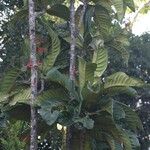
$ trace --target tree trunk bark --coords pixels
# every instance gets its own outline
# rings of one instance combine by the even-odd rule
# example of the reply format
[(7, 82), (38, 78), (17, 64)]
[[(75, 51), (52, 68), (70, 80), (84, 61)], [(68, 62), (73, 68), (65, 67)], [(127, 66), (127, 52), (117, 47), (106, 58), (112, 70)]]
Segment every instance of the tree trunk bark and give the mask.
[(75, 81), (75, 66), (76, 56), (75, 52), (76, 40), (75, 34), (76, 30), (75, 23), (75, 8), (74, 6), (75, 0), (70, 0), (70, 28), (71, 36), (70, 51), (70, 69), (69, 71), (70, 75), (70, 79), (73, 81)]
[[(75, 66), (76, 60), (76, 53), (75, 49), (76, 45), (76, 37), (77, 37), (79, 33), (79, 29), (82, 23), (84, 16), (87, 6), (87, 1), (85, 0), (81, 1), (83, 2), (83, 8), (80, 18), (79, 23), (76, 27), (75, 22), (75, 0), (70, 0), (70, 31), (71, 35), (70, 50), (70, 66), (69, 70), (70, 80), (73, 82), (75, 82), (76, 74), (75, 75), (76, 70)], [(73, 136), (74, 138), (73, 132), (74, 128), (72, 125), (71, 127), (67, 127), (66, 134), (66, 149), (69, 150), (73, 150), (72, 148), (75, 146), (71, 145), (75, 143), (72, 143), (74, 141)], [(82, 150), (82, 146), (81, 141), (80, 143), (76, 143), (79, 147), (79, 150)], [(72, 97), (71, 98), (72, 100)], [(80, 137), (79, 138), (80, 140)]]
[(34, 0), (29, 0), (29, 29), (30, 45), (30, 60), (32, 65), (31, 66), (31, 99), (30, 104), (31, 112), (30, 125), (31, 129), (30, 136), (30, 150), (37, 150), (37, 111), (33, 104), (36, 99), (37, 95), (37, 69), (38, 69), (36, 57), (36, 51), (35, 34), (35, 7)]
[[(76, 40), (75, 33), (76, 29), (75, 24), (75, 8), (74, 6), (75, 0), (70, 0), (70, 32), (71, 36), (70, 49), (70, 65), (69, 72), (70, 80), (73, 82), (75, 82), (75, 68), (76, 70), (75, 66), (76, 56), (75, 52)], [(71, 150), (70, 140), (72, 135), (71, 127), (67, 127), (66, 132), (66, 148), (67, 150)], [(71, 98), (72, 100), (72, 95)]]

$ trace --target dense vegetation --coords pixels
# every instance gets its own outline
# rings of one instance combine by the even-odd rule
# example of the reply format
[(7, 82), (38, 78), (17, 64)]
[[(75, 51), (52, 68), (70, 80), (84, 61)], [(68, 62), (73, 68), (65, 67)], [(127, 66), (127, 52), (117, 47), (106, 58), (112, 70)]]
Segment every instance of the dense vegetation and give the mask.
[[(126, 9), (129, 8), (134, 11), (134, 4), (132, 0), (125, 1), (121, 0), (97, 0), (85, 1), (76, 4), (75, 20), (76, 28), (75, 35), (76, 41), (75, 50), (76, 60), (74, 68), (75, 80), (72, 80), (69, 75), (70, 58), (70, 44), (72, 40), (70, 36), (71, 29), (69, 25), (70, 23), (70, 10), (68, 6), (70, 2), (62, 0), (45, 1), (35, 0), (35, 12), (43, 12), (36, 17), (36, 44), (38, 71), (38, 95), (34, 106), (38, 111), (38, 126), (37, 130), (40, 137), (39, 144), (46, 137), (48, 141), (45, 144), (45, 149), (57, 149), (61, 146), (61, 149), (81, 150), (102, 150), (106, 149), (119, 150), (129, 150), (140, 149), (140, 143), (142, 143), (142, 149), (145, 149), (144, 144), (148, 143), (149, 127), (148, 109), (149, 105), (148, 101), (149, 95), (147, 91), (147, 85), (144, 81), (149, 82), (149, 66), (148, 62), (149, 58), (148, 51), (149, 45), (149, 35), (145, 35), (141, 37), (135, 37), (127, 32), (126, 29), (122, 29), (120, 25), (124, 16)], [(28, 149), (30, 138), (30, 99), (31, 93), (30, 84), (30, 80), (32, 64), (30, 59), (28, 13), (28, 1), (11, 1), (3, 0), (1, 7), (6, 15), (6, 19), (2, 20), (1, 34), (2, 44), (2, 49), (0, 53), (0, 57), (3, 61), (0, 62), (0, 74), (1, 78), (0, 91), (0, 107), (1, 111), (0, 122), (2, 129), (0, 134), (4, 137), (1, 140), (1, 145), (3, 149), (11, 150), (24, 149)], [(56, 130), (58, 123), (62, 125), (61, 131)], [(137, 102), (144, 103), (139, 107), (137, 107)], [(142, 120), (141, 122), (137, 114), (138, 112)], [(144, 126), (144, 133), (142, 130), (142, 121)], [(113, 4), (117, 12), (111, 7)], [(129, 57), (129, 51), (131, 56)]]

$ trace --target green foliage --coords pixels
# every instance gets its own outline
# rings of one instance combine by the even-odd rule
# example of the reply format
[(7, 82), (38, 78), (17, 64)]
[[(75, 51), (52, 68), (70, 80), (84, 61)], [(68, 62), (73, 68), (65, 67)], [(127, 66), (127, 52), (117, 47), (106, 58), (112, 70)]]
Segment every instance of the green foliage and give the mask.
[(123, 21), (122, 20), (124, 16), (124, 5), (123, 0), (113, 0), (113, 3), (117, 12), (117, 14), (119, 21)]
[(69, 15), (70, 11), (69, 10), (65, 5), (57, 4), (58, 5), (53, 5), (49, 10), (48, 8), (47, 13), (53, 16), (56, 16), (68, 21), (69, 19)]
[(23, 123), (18, 121), (19, 122), (17, 122), (13, 124), (9, 123), (10, 124), (6, 126), (8, 127), (2, 129), (0, 135), (1, 133), (0, 144), (1, 148), (4, 150), (9, 150), (24, 149), (25, 147), (25, 142), (21, 141), (19, 136), (23, 133), (20, 133), (23, 131), (21, 131), (23, 128)]
[(51, 38), (51, 43), (52, 43), (50, 55), (49, 53), (44, 60), (42, 68), (44, 71), (45, 72), (46, 72), (50, 69), (51, 69), (54, 64), (57, 57), (60, 52), (60, 43), (59, 39), (57, 35), (50, 27), (48, 21), (43, 18), (41, 19), (44, 24), (45, 28), (46, 27)]
[[(39, 93), (38, 94), (37, 101), (33, 104), (38, 110), (38, 117), (41, 122), (44, 122), (43, 133), (44, 134), (51, 129), (58, 123), (69, 126), (73, 126), (73, 132), (77, 136), (72, 145), (74, 150), (76, 146), (79, 147), (82, 145), (84, 150), (93, 149), (95, 144), (96, 149), (100, 149), (105, 148), (114, 150), (119, 149), (131, 150), (139, 147), (136, 135), (137, 130), (142, 128), (142, 126), (138, 116), (133, 110), (126, 105), (122, 103), (122, 99), (116, 100), (116, 94), (125, 93), (129, 95), (135, 95), (136, 93), (134, 87), (141, 87), (145, 85), (143, 81), (133, 78), (122, 72), (118, 72), (108, 76), (108, 62), (113, 63), (109, 60), (108, 52), (114, 49), (120, 52), (126, 63), (128, 63), (129, 55), (125, 48), (128, 44), (127, 38), (118, 23), (122, 20), (127, 6), (133, 10), (133, 1), (113, 0), (115, 1), (93, 0), (88, 4), (84, 18), (83, 26), (79, 29), (79, 34), (77, 38), (78, 43), (76, 47), (78, 58), (78, 63), (76, 63), (78, 70), (74, 70), (77, 77), (75, 82), (71, 81), (68, 75), (68, 63), (63, 67), (65, 57), (61, 54), (68, 52), (69, 48), (68, 33), (67, 29), (69, 21), (69, 9), (63, 1), (49, 1), (42, 2), (38, 1), (36, 4), (36, 9), (42, 10), (41, 6), (46, 5), (44, 9), (50, 4), (50, 8), (46, 10), (47, 14), (37, 19), (37, 34), (46, 38), (47, 40), (40, 45), (47, 49), (47, 51), (37, 55), (38, 57), (43, 63), (39, 68), (38, 89)], [(0, 108), (9, 115), (10, 119), (29, 120), (29, 102), (30, 96), (29, 83), (25, 82), (31, 76), (27, 69), (26, 72), (21, 74), (18, 81), (18, 70), (14, 73), (12, 70), (11, 75), (4, 74), (3, 84), (2, 88), (7, 94), (5, 95), (7, 99), (5, 107)], [(28, 37), (25, 31), (28, 27), (27, 25), (26, 28), (22, 31), (21, 36), (24, 40)], [(114, 5), (118, 15), (114, 15), (114, 11), (110, 8)], [(84, 135), (84, 132), (86, 140), (82, 141), (79, 132)], [(44, 87), (42, 90), (41, 80), (44, 80)], [(61, 23), (57, 20), (56, 16), (62, 19)], [(24, 54), (21, 52), (19, 56), (25, 58)], [(78, 22), (79, 15), (76, 15), (76, 21)], [(113, 23), (114, 19), (118, 19), (117, 23)], [(77, 10), (78, 11), (82, 8), (81, 4)], [(45, 124), (45, 122), (49, 127), (48, 129)], [(13, 23), (17, 20), (14, 18)], [(20, 45), (23, 45), (22, 40)], [(81, 141), (83, 142), (80, 146)]]
[(93, 57), (92, 63), (95, 63), (97, 66), (96, 71), (95, 69), (94, 76), (97, 77), (101, 77), (105, 70), (106, 70), (108, 62), (108, 57), (107, 50), (104, 48), (99, 49), (101, 50), (95, 50)]
[(118, 86), (121, 86), (130, 87), (128, 86), (133, 87), (139, 87), (144, 86), (144, 82), (138, 79), (137, 79), (130, 77), (124, 73), (122, 72), (118, 72), (112, 75), (107, 77), (106, 80), (104, 87), (105, 89)]
[(2, 93), (9, 93), (13, 88), (16, 80), (19, 74), (20, 70), (19, 70), (15, 68), (8, 71), (8, 72), (4, 74), (4, 77), (2, 81), (0, 82), (2, 82), (1, 85), (1, 89), (0, 89)]

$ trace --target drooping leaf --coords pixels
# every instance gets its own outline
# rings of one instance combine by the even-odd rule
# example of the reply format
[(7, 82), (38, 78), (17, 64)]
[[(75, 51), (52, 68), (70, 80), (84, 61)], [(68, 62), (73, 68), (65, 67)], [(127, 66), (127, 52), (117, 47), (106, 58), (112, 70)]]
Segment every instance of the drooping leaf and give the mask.
[(109, 14), (107, 10), (103, 7), (99, 5), (96, 5), (95, 8), (94, 16), (94, 20), (98, 30), (97, 29), (97, 33), (99, 30), (99, 36), (100, 34), (103, 38), (104, 39), (109, 39), (111, 26), (111, 19)]
[(104, 48), (102, 48), (95, 50), (93, 57), (92, 63), (98, 64), (97, 65), (97, 66), (96, 70), (94, 74), (95, 77), (101, 77), (102, 75), (106, 69), (108, 64), (108, 56), (107, 49), (103, 47)]
[(126, 131), (126, 132), (128, 135), (130, 139), (132, 147), (133, 150), (140, 150), (140, 144), (138, 138), (136, 134), (130, 131)]
[(111, 149), (111, 150), (115, 150), (115, 145), (114, 138), (108, 134), (104, 132), (103, 134), (105, 139), (109, 145)]
[[(128, 135), (124, 130), (120, 130), (121, 136), (122, 137), (120, 137), (123, 142), (123, 149), (126, 150), (132, 150), (132, 147), (130, 139)], [(120, 144), (122, 144), (121, 142)]]
[(106, 83), (105, 81), (104, 87), (105, 89), (113, 87), (119, 87), (123, 86), (128, 87), (139, 87), (144, 86), (145, 83), (142, 81), (138, 79), (130, 77), (126, 74), (122, 72), (119, 72), (115, 73), (111, 75), (106, 78)]
[(106, 112), (111, 115), (113, 115), (113, 100), (112, 99), (107, 97), (108, 98), (103, 98), (99, 99), (99, 108), (97, 108), (101, 111), (99, 112)]
[(48, 14), (54, 16), (56, 16), (68, 21), (69, 20), (69, 16), (70, 12), (68, 8), (69, 7), (64, 6), (66, 5), (59, 4), (55, 4), (57, 5), (54, 5), (49, 9), (47, 11)]
[(57, 101), (53, 101), (53, 99), (48, 99), (50, 100), (44, 101), (41, 103), (41, 107), (38, 111), (38, 112), (41, 116), (43, 120), (45, 120), (47, 124), (51, 126), (57, 119), (60, 113), (59, 108), (59, 106), (60, 108), (62, 104), (61, 103)]
[(109, 11), (107, 12), (111, 12), (112, 1), (110, 0), (92, 0), (95, 1), (99, 1), (97, 3), (103, 7), (107, 10)]
[(111, 42), (111, 43), (107, 45), (114, 50), (118, 51), (121, 55), (122, 59), (123, 58), (126, 65), (128, 64), (129, 57), (129, 53), (125, 47), (123, 47), (125, 46), (116, 41), (113, 41), (115, 42)]
[(58, 117), (60, 112), (56, 110), (55, 109), (52, 113), (50, 108), (45, 106), (46, 107), (42, 107), (39, 111), (39, 113), (41, 116), (46, 122), (50, 127), (54, 122), (55, 124), (55, 120), (56, 121)]
[(121, 21), (122, 21), (122, 20), (124, 16), (124, 5), (123, 0), (113, 0), (112, 3), (113, 1), (113, 5), (114, 5), (117, 12), (118, 20)]
[(86, 40), (86, 36), (89, 34), (90, 34), (92, 26), (92, 18), (94, 14), (94, 7), (90, 6), (92, 7), (88, 6), (86, 10), (83, 22), (84, 24), (84, 37)]
[(42, 67), (42, 69), (45, 71), (43, 72), (47, 72), (50, 68), (51, 70), (51, 68), (54, 64), (57, 57), (60, 52), (60, 41), (57, 35), (51, 28), (47, 20), (43, 18), (41, 18), (41, 20), (47, 29), (48, 33), (51, 38), (52, 44), (51, 50), (50, 52), (44, 60)]
[(51, 90), (44, 91), (37, 97), (37, 101), (34, 103), (40, 106), (41, 104), (47, 101), (49, 101), (54, 102), (52, 101), (57, 102), (58, 102), (62, 103), (60, 102), (64, 103), (69, 101), (69, 95), (65, 92), (66, 91), (60, 88), (58, 89), (54, 89), (56, 90), (51, 89)]
[(114, 102), (113, 103), (113, 115), (114, 119), (118, 121), (118, 120), (123, 119), (124, 119), (126, 115), (124, 110), (121, 106)]
[(104, 93), (106, 93), (111, 96), (122, 94), (125, 94), (129, 96), (135, 97), (137, 94), (137, 92), (134, 88), (130, 87), (111, 87), (113, 88), (108, 88), (104, 90)]
[(125, 119), (127, 122), (127, 123), (132, 130), (136, 132), (138, 129), (142, 129), (143, 127), (142, 128), (142, 124), (140, 120), (140, 119), (135, 111), (126, 105), (122, 103), (118, 102), (115, 102), (122, 107), (125, 113)]
[(124, 0), (125, 5), (129, 7), (132, 11), (135, 11), (135, 5), (133, 0)]
[(81, 90), (82, 90), (82, 88), (86, 85), (84, 84), (88, 81), (93, 82), (94, 76), (94, 72), (96, 68), (96, 64), (92, 63), (94, 64), (90, 63), (87, 63), (83, 58), (79, 57), (79, 82)]
[(31, 97), (30, 98), (31, 94), (31, 89), (29, 88), (27, 89), (23, 89), (19, 90), (19, 92), (18, 93), (14, 95), (13, 99), (10, 101), (9, 105), (12, 106), (13, 106), (17, 103), (24, 103), (29, 104), (30, 99)]
[(62, 74), (56, 69), (58, 68), (53, 68), (47, 73), (46, 78), (47, 79), (51, 81), (53, 81), (60, 84), (61, 85), (67, 89), (70, 93), (71, 95), (72, 93), (72, 95), (76, 100), (80, 100), (80, 98), (78, 94), (75, 90), (75, 83), (70, 80), (69, 76)]
[(86, 116), (86, 117), (75, 120), (75, 122), (79, 122), (83, 124), (83, 128), (84, 127), (88, 129), (92, 129), (94, 126), (94, 119), (93, 121), (90, 117), (89, 119), (89, 116)]
[(3, 93), (9, 93), (11, 89), (12, 89), (15, 84), (15, 82), (20, 73), (20, 70), (15, 68), (12, 69), (5, 73), (5, 74), (1, 82), (0, 92), (1, 90), (2, 92)]

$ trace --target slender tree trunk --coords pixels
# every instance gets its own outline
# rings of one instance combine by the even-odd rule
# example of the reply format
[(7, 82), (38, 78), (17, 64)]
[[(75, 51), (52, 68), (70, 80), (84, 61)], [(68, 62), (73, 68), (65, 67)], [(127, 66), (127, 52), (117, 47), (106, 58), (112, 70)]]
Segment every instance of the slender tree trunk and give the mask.
[[(75, 68), (76, 70), (75, 66), (76, 56), (75, 52), (76, 40), (75, 34), (76, 30), (75, 23), (75, 8), (74, 6), (75, 0), (70, 0), (70, 32), (71, 36), (70, 49), (70, 62), (69, 75), (72, 82), (75, 82)], [(67, 127), (66, 136), (66, 148), (67, 150), (71, 150), (70, 144), (70, 140), (72, 135), (70, 134), (72, 134), (71, 131), (71, 127)]]
[(30, 150), (37, 150), (37, 111), (33, 104), (36, 99), (37, 95), (37, 67), (36, 52), (35, 35), (35, 11), (34, 0), (29, 0), (29, 29), (30, 45), (30, 60), (32, 65), (31, 66), (31, 101), (30, 105), (31, 109), (31, 120), (30, 128), (31, 126), (30, 141)]
[(69, 71), (70, 75), (70, 79), (73, 81), (75, 81), (75, 66), (76, 56), (75, 51), (76, 41), (75, 32), (76, 34), (75, 19), (75, 8), (74, 6), (75, 0), (70, 0), (70, 28), (71, 36), (70, 51), (70, 69)]
[[(75, 66), (76, 60), (76, 53), (75, 49), (76, 45), (76, 37), (77, 37), (79, 33), (79, 29), (82, 23), (83, 19), (87, 6), (87, 1), (85, 0), (81, 1), (83, 2), (83, 8), (80, 18), (79, 23), (76, 27), (75, 22), (75, 0), (70, 0), (70, 31), (71, 35), (70, 50), (70, 66), (69, 70), (70, 78), (72, 82), (75, 82), (76, 74), (75, 75), (76, 70)], [(74, 127), (70, 126), (72, 127), (68, 127), (66, 133), (66, 149), (69, 150), (73, 150), (73, 145), (70, 144), (72, 144), (73, 132)], [(82, 150), (82, 143), (80, 149)], [(80, 146), (80, 143), (76, 143), (79, 144)]]

